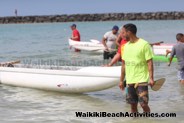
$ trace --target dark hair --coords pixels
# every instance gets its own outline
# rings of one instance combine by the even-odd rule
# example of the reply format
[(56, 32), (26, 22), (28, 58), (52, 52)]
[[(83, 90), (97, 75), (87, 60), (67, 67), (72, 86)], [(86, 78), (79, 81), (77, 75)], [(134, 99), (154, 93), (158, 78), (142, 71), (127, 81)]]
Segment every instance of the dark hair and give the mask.
[(136, 25), (130, 23), (123, 26), (127, 32), (128, 31), (129, 31), (133, 33), (134, 34), (138, 33), (137, 32), (137, 28)]
[(182, 33), (178, 33), (176, 36), (177, 41), (180, 41), (181, 39), (184, 35)]

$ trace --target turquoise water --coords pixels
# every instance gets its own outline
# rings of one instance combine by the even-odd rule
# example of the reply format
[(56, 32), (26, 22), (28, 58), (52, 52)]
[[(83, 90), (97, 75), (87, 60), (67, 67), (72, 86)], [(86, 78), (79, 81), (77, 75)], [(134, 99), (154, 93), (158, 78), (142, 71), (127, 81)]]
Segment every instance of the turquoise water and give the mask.
[[(30, 89), (0, 85), (1, 89), (0, 94), (0, 118), (3, 123), (8, 122), (60, 122), (64, 123), (71, 122), (82, 123), (80, 122), (95, 123), (102, 123), (106, 122), (110, 123), (129, 122), (131, 123), (148, 122), (152, 123), (157, 122), (167, 123), (178, 122), (184, 122), (184, 118), (182, 117), (184, 114), (184, 85), (180, 85), (177, 81), (176, 72), (177, 72), (175, 63), (169, 68), (166, 63), (157, 63), (155, 66), (155, 78), (157, 79), (162, 77), (166, 77), (166, 82), (161, 90), (157, 92), (150, 91), (150, 102), (149, 102), (152, 112), (157, 113), (168, 113), (172, 112), (177, 114), (177, 118), (98, 118), (75, 118), (75, 111), (84, 111), (82, 112), (93, 111), (98, 112), (102, 111), (119, 113), (117, 112), (125, 112), (129, 111), (130, 107), (125, 101), (125, 93), (123, 93), (116, 87), (103, 91), (77, 95), (71, 95), (52, 92), (41, 91), (33, 89)], [(102, 55), (89, 53), (86, 52), (76, 53), (69, 49), (68, 43), (68, 39), (71, 35), (70, 25), (73, 23), (47, 23), (43, 24), (14, 24), (0, 25), (0, 60), (1, 62), (19, 59), (24, 63), (28, 61), (32, 61), (36, 63), (43, 61), (43, 63), (49, 63), (51, 60), (54, 64), (58, 59), (61, 65), (81, 65), (85, 62), (89, 63), (86, 65), (102, 65)], [(150, 42), (163, 41), (166, 43), (176, 43), (175, 36), (179, 31), (183, 33), (184, 21), (180, 20), (181, 21), (123, 21), (101, 22), (76, 22), (83, 41), (88, 41), (91, 39), (101, 40), (105, 32), (111, 30), (112, 26), (116, 25), (120, 26), (129, 22), (136, 24), (138, 28), (138, 36), (145, 39)], [(140, 112), (142, 111), (139, 106)]]
[[(71, 60), (71, 58), (79, 59), (87, 57), (87, 59), (96, 60), (97, 56), (89, 56), (83, 52), (83, 55), (75, 54), (69, 50), (68, 45), (68, 39), (71, 35), (70, 25), (73, 23), (47, 23), (45, 24), (16, 24), (0, 25), (0, 44), (1, 42), (0, 48), (1, 50), (0, 61), (4, 61), (18, 58), (19, 59), (36, 58), (34, 59), (42, 58), (47, 59), (51, 58), (51, 59), (55, 58), (60, 59), (66, 59)], [(167, 43), (176, 43), (175, 36), (178, 32), (182, 32), (183, 30), (184, 21), (114, 21), (112, 22), (77, 22), (78, 28), (81, 34), (82, 40), (87, 41), (94, 39), (101, 40), (105, 32), (111, 30), (112, 26), (115, 25), (121, 26), (127, 23), (135, 23), (138, 28), (138, 36), (145, 39), (150, 42), (164, 41)], [(102, 57), (98, 55), (99, 59)]]

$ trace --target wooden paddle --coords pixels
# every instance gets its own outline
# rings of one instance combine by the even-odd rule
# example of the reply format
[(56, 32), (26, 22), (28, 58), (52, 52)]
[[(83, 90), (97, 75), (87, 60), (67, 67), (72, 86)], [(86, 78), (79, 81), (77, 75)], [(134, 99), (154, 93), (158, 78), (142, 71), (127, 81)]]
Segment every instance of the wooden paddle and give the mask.
[(0, 63), (0, 66), (6, 66), (12, 64), (10, 65), (15, 64), (17, 64), (21, 62), (20, 60), (15, 60), (17, 61), (13, 61), (2, 63)]
[(159, 79), (155, 81), (153, 86), (151, 86), (151, 88), (153, 91), (157, 91), (161, 88), (164, 83), (166, 79), (164, 78), (160, 78), (162, 79)]
[[(140, 84), (140, 86), (143, 85), (142, 86), (146, 85), (150, 85), (152, 90), (155, 91), (157, 91), (161, 88), (165, 81), (165, 78), (160, 78), (162, 79), (159, 79), (155, 81), (154, 80), (154, 85), (152, 87), (150, 84)], [(138, 83), (134, 85), (134, 89), (135, 87), (136, 89), (139, 84)]]
[(161, 45), (159, 44), (164, 43), (164, 41), (159, 41), (161, 42), (150, 43), (151, 46), (156, 45)]
[[(152, 86), (149, 84), (140, 84), (140, 86), (143, 86), (150, 85), (152, 90), (154, 91), (158, 91), (162, 86), (164, 83), (166, 79), (164, 78), (160, 78), (162, 79), (159, 79), (155, 81), (154, 80), (154, 85)], [(139, 84), (138, 83), (134, 85), (134, 89), (135, 87), (136, 89)], [(124, 82), (124, 87), (126, 87), (126, 79)]]

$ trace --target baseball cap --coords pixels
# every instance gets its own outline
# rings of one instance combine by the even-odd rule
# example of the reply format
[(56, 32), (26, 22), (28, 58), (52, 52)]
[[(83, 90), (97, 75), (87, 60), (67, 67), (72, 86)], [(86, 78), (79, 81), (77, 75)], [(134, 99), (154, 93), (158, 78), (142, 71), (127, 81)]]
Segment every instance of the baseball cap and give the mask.
[(114, 30), (118, 31), (119, 29), (119, 27), (115, 25), (116, 26), (113, 26), (112, 30)]
[(72, 24), (71, 27), (76, 27), (76, 24)]

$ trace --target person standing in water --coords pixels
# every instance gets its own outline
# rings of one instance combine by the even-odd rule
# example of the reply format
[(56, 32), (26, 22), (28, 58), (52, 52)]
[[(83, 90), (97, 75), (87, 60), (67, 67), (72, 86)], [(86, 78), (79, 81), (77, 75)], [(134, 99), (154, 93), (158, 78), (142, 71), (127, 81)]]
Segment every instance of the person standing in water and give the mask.
[(115, 25), (112, 29), (112, 31), (106, 32), (102, 40), (102, 44), (104, 45), (105, 49), (104, 53), (103, 54), (104, 61), (106, 59), (112, 58), (111, 59), (116, 55), (116, 40), (118, 36), (118, 33), (119, 27)]
[(178, 79), (180, 83), (184, 85), (184, 34), (180, 33), (179, 32), (176, 36), (177, 41), (178, 41), (177, 43), (172, 49), (169, 62), (168, 65), (169, 67), (171, 64), (172, 60), (175, 55), (176, 55), (176, 57), (178, 61)]
[(153, 54), (150, 44), (146, 41), (143, 39), (136, 37), (137, 29), (136, 25), (132, 24), (127, 24), (123, 26), (122, 33), (123, 37), (127, 40), (129, 40), (130, 41), (125, 44), (123, 51), (122, 60), (122, 69), (120, 81), (119, 86), (121, 90), (124, 90), (124, 86), (125, 72), (126, 74), (126, 81), (128, 93), (127, 96), (127, 100), (128, 102), (131, 106), (131, 111), (132, 113), (136, 113), (138, 112), (138, 108), (137, 107), (139, 102), (144, 112), (150, 112), (150, 108), (148, 105), (149, 96), (148, 91), (148, 82), (149, 80), (151, 87), (154, 83), (154, 82), (153, 71), (154, 73), (153, 66), (153, 60), (152, 62)]
[[(77, 27), (76, 24), (72, 24), (71, 26), (72, 34), (71, 38), (72, 40), (80, 42), (80, 34), (78, 30), (77, 31)], [(79, 49), (75, 49), (75, 52), (80, 52), (80, 50)]]
[(118, 39), (117, 37), (116, 42), (120, 42), (119, 46), (118, 44), (118, 49), (115, 56), (113, 58), (110, 62), (109, 64), (103, 66), (109, 67), (112, 66), (117, 63), (117, 62), (122, 60), (121, 57), (123, 55), (123, 51), (124, 45), (128, 42), (124, 37), (123, 39), (121, 32), (118, 36)]

